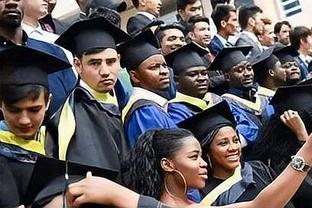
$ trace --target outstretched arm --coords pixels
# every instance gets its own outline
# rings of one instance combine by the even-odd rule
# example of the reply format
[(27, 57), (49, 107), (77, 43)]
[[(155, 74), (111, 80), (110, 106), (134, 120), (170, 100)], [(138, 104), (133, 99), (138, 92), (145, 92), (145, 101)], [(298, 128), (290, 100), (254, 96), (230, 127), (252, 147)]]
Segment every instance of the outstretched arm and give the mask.
[[(242, 208), (255, 208), (268, 207), (281, 208), (285, 206), (291, 198), (294, 195), (305, 178), (308, 172), (301, 172), (294, 170), (289, 164), (286, 169), (268, 186), (263, 190), (260, 193), (253, 201), (241, 203), (229, 206), (225, 206), (223, 207)], [(312, 134), (309, 136), (307, 135), (306, 130), (302, 121), (300, 117), (297, 112), (289, 110), (285, 112), (281, 115), (281, 119), (286, 126), (288, 126), (297, 136), (299, 140), (301, 138), (307, 141), (297, 153), (296, 155), (304, 157), (306, 163), (311, 166), (312, 162)]]

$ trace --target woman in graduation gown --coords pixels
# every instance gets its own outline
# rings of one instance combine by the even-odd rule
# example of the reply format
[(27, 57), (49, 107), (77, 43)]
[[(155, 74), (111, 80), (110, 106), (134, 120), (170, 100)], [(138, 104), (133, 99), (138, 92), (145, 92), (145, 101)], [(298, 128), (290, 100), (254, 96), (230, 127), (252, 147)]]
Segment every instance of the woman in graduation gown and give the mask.
[(48, 83), (47, 74), (70, 67), (70, 64), (48, 54), (32, 49), (20, 46), (13, 46), (0, 52), (0, 61), (1, 65), (0, 76), (0, 96), (1, 108), (4, 118), (0, 123), (0, 158), (1, 162), (0, 175), (1, 184), (0, 195), (0, 207), (15, 207), (24, 203), (26, 191), (36, 159), (38, 155), (45, 155), (45, 128), (42, 124), (44, 119), (45, 113), (48, 108), (50, 101), (50, 95)]
[[(83, 204), (93, 202), (95, 202), (99, 204), (123, 207), (137, 207), (141, 208), (145, 207), (158, 208), (170, 207), (150, 197), (148, 197), (141, 195), (107, 179), (93, 176), (87, 176), (87, 178), (74, 184), (69, 185), (69, 188), (67, 194), (67, 198), (70, 206), (78, 207)], [(307, 141), (294, 156), (294, 158), (290, 164), (267, 188), (263, 189), (256, 198), (251, 201), (231, 204), (232, 205), (220, 206), (226, 208), (256, 208), (269, 207), (280, 208), (284, 207), (298, 189), (300, 185), (304, 180), (312, 163), (312, 134), (307, 139)], [(297, 133), (303, 129), (303, 124), (297, 112), (289, 110), (284, 113), (281, 117), (284, 124)], [(202, 202), (199, 206), (193, 204), (186, 207), (210, 207)], [(149, 185), (145, 183), (143, 187)], [(139, 168), (143, 168), (140, 165)]]
[(216, 205), (220, 206), (240, 202), (252, 200), (267, 186), (273, 181), (276, 176), (273, 170), (260, 161), (241, 162), (242, 149), (239, 137), (236, 130), (236, 123), (234, 118), (227, 103), (225, 101), (219, 104), (218, 104), (200, 115), (180, 123), (181, 127), (189, 129), (201, 142), (204, 160), (208, 163), (209, 176), (205, 188), (201, 190), (201, 193), (206, 205)]

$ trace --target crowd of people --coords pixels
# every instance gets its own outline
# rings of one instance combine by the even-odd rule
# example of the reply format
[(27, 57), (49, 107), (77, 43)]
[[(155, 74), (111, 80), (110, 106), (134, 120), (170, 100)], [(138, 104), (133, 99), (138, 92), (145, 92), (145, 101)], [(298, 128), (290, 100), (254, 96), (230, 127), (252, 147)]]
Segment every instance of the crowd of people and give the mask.
[[(121, 28), (121, 12), (127, 8), (126, 2), (119, 0), (76, 0), (81, 12), (69, 26), (51, 16), (57, 0), (1, 0), (0, 5), (0, 105), (1, 112), (0, 131), (0, 207), (100, 207), (105, 206), (128, 207), (242, 207), (307, 208), (312, 206), (312, 82), (312, 30), (305, 26), (293, 26), (286, 20), (275, 23), (274, 27), (271, 19), (264, 16), (261, 8), (255, 5), (236, 6), (232, 1), (210, 0), (213, 10), (210, 17), (204, 16), (201, 0), (176, 0), (177, 19), (166, 23), (160, 20), (162, 0), (131, 0), (138, 13), (128, 19), (125, 32)], [(215, 25), (218, 33), (212, 34), (210, 30), (211, 23)]]

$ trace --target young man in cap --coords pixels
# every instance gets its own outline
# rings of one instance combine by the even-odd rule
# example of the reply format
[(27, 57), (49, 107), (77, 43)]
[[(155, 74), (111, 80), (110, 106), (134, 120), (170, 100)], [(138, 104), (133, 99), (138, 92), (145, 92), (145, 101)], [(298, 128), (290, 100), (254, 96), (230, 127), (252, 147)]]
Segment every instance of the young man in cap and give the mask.
[(188, 43), (190, 44), (184, 46), (169, 54), (165, 57), (167, 64), (172, 68), (174, 72), (175, 80), (177, 87), (177, 91), (176, 98), (172, 99), (168, 105), (168, 112), (173, 121), (177, 123), (186, 119), (208, 108), (222, 100), (219, 96), (208, 92), (209, 80), (206, 64), (203, 61), (200, 55), (203, 55), (207, 53), (207, 51), (193, 43)]
[(217, 69), (221, 69), (224, 73), (229, 86), (227, 93), (222, 95), (223, 99), (227, 100), (236, 119), (238, 124), (238, 128), (241, 134), (247, 139), (249, 143), (255, 141), (263, 121), (269, 118), (272, 113), (272, 109), (267, 107), (269, 102), (266, 90), (254, 83), (254, 73), (251, 65), (246, 56), (252, 47), (232, 47), (230, 48), (224, 48), (217, 56), (214, 61), (208, 68), (212, 70)]
[(299, 66), (296, 61), (296, 58), (299, 54), (297, 50), (294, 47), (290, 46), (285, 46), (287, 47), (280, 48), (276, 50), (273, 52), (278, 58), (281, 63), (281, 67), (285, 69), (286, 73), (286, 85), (292, 85), (300, 81), (301, 79), (301, 73), (299, 67)]
[(161, 0), (132, 0), (132, 2), (134, 6), (138, 11), (138, 12), (135, 16), (131, 17), (128, 19), (126, 28), (128, 33), (134, 35), (139, 32), (143, 30), (146, 26), (157, 20), (157, 19), (160, 15), (160, 11), (162, 4)]
[(120, 66), (119, 56), (116, 50), (116, 45), (128, 39), (128, 35), (103, 17), (99, 17), (93, 19), (85, 20), (75, 23), (66, 31), (62, 34), (56, 42), (73, 53), (75, 68), (81, 79), (67, 99), (65, 103), (57, 112), (53, 118), (49, 123), (48, 130), (52, 137), (51, 143), (49, 146), (53, 156), (62, 160), (69, 160), (83, 164), (120, 171), (120, 158), (126, 153), (127, 147), (122, 128), (120, 112), (114, 88), (116, 83)]
[(254, 58), (251, 62), (254, 73), (255, 82), (256, 82), (262, 87), (267, 88), (268, 92), (272, 92), (267, 94), (270, 97), (272, 97), (277, 89), (279, 87), (286, 84), (286, 72), (284, 68), (282, 67), (280, 62), (278, 58), (273, 54), (272, 55), (274, 48), (272, 47), (266, 50), (265, 50), (260, 54), (254, 57)]
[[(66, 56), (62, 49), (54, 44), (51, 44), (33, 39), (29, 38), (23, 30), (21, 26), (21, 22), (23, 17), (24, 10), (23, 9), (23, 1), (17, 1), (5, 0), (0, 2), (0, 50), (13, 45), (23, 45), (43, 51), (52, 54), (65, 60), (67, 60)], [(51, 115), (56, 111), (65, 100), (67, 95), (68, 95), (74, 86), (76, 81), (76, 78), (72, 68), (67, 68), (69, 69), (65, 70), (48, 75), (49, 80), (50, 88), (53, 98), (50, 105), (48, 114)]]
[(132, 147), (135, 144), (140, 134), (151, 128), (174, 128), (176, 127), (174, 123), (167, 112), (167, 99), (159, 95), (159, 92), (167, 91), (169, 86), (169, 71), (164, 58), (159, 49), (159, 46), (156, 38), (150, 30), (146, 30), (136, 36), (132, 39), (124, 43), (118, 48), (121, 53), (121, 65), (128, 70), (134, 88), (133, 93), (124, 109), (123, 109), (122, 114), (125, 132), (129, 143)]
[(42, 124), (45, 116), (45, 113), (49, 106), (51, 97), (48, 81), (48, 74), (64, 69), (70, 66), (68, 63), (51, 55), (23, 46), (13, 46), (2, 50), (0, 53), (0, 61), (1, 65), (0, 76), (0, 107), (5, 119), (0, 122), (0, 155), (1, 161), (0, 176), (1, 184), (0, 203), (0, 207), (17, 207), (25, 202), (26, 189), (30, 180), (31, 174), (38, 155), (46, 155), (45, 142), (46, 144), (46, 132), (45, 128)]

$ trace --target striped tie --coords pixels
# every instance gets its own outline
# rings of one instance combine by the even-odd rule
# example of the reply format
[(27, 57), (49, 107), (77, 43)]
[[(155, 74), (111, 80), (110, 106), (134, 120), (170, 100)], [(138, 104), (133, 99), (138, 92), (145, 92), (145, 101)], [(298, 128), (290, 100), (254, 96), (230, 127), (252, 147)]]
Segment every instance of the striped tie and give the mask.
[(228, 42), (224, 45), (227, 47), (232, 47), (234, 45), (232, 44), (229, 42)]

